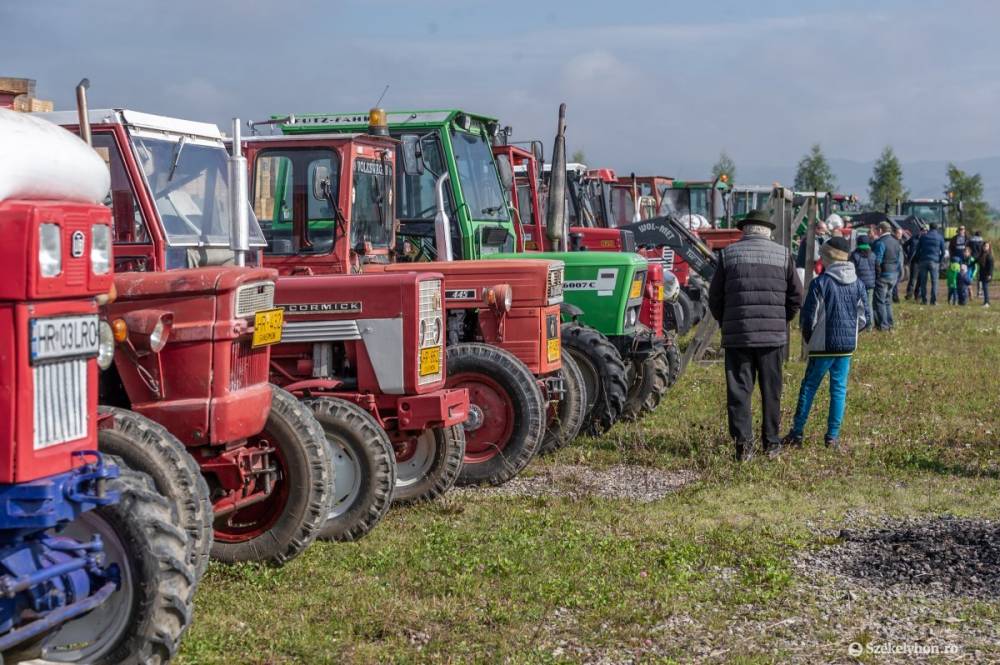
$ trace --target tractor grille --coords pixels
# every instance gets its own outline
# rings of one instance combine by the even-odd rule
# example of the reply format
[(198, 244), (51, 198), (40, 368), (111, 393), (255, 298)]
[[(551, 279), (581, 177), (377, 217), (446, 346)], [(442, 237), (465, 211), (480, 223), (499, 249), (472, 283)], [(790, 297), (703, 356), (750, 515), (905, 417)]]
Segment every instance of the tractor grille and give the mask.
[(262, 281), (243, 285), (238, 288), (236, 294), (236, 318), (252, 317), (258, 311), (273, 309), (275, 286), (273, 282)]
[(564, 268), (560, 267), (548, 270), (547, 281), (547, 296), (549, 304), (555, 304), (562, 301), (563, 295), (563, 290)]
[(420, 292), (419, 296), (420, 319), (442, 315), (441, 285), (440, 280), (427, 280), (419, 283)]
[(673, 271), (674, 263), (674, 250), (667, 248), (662, 248), (662, 257), (661, 262), (663, 266), (664, 270)]
[(231, 349), (230, 382), (229, 389), (235, 391), (267, 382), (268, 376), (269, 347), (252, 348), (250, 339), (233, 341)]
[(34, 449), (39, 449), (83, 438), (87, 432), (87, 374), (88, 358), (75, 358), (33, 367), (34, 407)]

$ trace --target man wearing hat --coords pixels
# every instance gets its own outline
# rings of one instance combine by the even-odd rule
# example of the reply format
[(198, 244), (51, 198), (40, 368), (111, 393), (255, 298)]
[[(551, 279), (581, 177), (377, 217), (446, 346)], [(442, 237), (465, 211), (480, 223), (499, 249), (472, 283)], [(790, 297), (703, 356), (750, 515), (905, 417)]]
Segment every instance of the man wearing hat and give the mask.
[(874, 320), (875, 326), (878, 330), (889, 331), (894, 326), (892, 300), (892, 291), (898, 281), (902, 266), (902, 247), (898, 240), (894, 237), (892, 225), (886, 221), (878, 223), (876, 232), (877, 238), (872, 246), (872, 251), (875, 256), (877, 277), (873, 299), (874, 303)]
[(801, 312), (800, 323), (804, 340), (807, 344), (809, 359), (801, 385), (792, 429), (783, 441), (784, 445), (800, 447), (803, 442), (805, 427), (815, 394), (826, 375), (830, 375), (830, 405), (824, 442), (829, 447), (841, 450), (840, 431), (845, 409), (848, 379), (852, 354), (856, 349), (859, 330), (867, 327), (871, 314), (864, 285), (857, 277), (854, 263), (848, 261), (849, 244), (844, 238), (835, 238), (825, 243), (821, 251), (821, 259), (824, 265), (824, 272), (812, 281)]
[(755, 384), (759, 380), (763, 408), (762, 437), (765, 452), (774, 457), (780, 450), (780, 401), (782, 389), (783, 348), (788, 342), (787, 324), (794, 318), (801, 304), (802, 288), (790, 251), (770, 239), (775, 226), (766, 212), (753, 209), (746, 217), (737, 223), (743, 234), (741, 239), (722, 250), (718, 267), (712, 279), (709, 292), (709, 309), (720, 325), (725, 356), (729, 432), (735, 443), (737, 460), (746, 461), (753, 457), (755, 450), (751, 406), (751, 399)]

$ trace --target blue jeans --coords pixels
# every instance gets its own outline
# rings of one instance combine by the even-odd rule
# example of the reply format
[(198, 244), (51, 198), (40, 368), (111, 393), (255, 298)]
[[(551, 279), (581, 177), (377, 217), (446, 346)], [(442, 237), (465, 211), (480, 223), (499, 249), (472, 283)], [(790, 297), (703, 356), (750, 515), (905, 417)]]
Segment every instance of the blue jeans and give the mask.
[(924, 305), (928, 302), (928, 291), (927, 278), (930, 277), (930, 282), (929, 295), (931, 304), (936, 304), (940, 264), (936, 261), (924, 261), (919, 264), (919, 270), (917, 290), (917, 294)]
[(892, 306), (892, 290), (896, 280), (896, 275), (892, 274), (887, 275), (883, 274), (877, 278), (874, 293), (874, 298), (873, 315), (875, 327), (881, 330), (887, 330), (892, 328), (894, 324)]
[(815, 395), (826, 374), (830, 374), (830, 391), (831, 395), (826, 434), (826, 439), (838, 439), (846, 406), (847, 387), (851, 361), (851, 356), (819, 357), (809, 357), (804, 377), (801, 384), (791, 433), (797, 437), (802, 437)]

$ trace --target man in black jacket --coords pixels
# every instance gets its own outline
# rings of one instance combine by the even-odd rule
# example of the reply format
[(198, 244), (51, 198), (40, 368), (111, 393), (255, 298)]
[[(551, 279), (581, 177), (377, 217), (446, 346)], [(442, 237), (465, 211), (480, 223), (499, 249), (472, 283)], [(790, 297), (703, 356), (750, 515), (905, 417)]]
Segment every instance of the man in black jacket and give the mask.
[(762, 437), (765, 452), (772, 457), (780, 453), (780, 401), (782, 389), (783, 348), (788, 342), (788, 325), (801, 306), (802, 288), (790, 251), (769, 239), (775, 226), (765, 211), (753, 210), (737, 224), (743, 232), (743, 238), (723, 250), (709, 289), (709, 308), (714, 318), (720, 323), (725, 354), (729, 432), (735, 443), (737, 460), (746, 461), (754, 455), (754, 438), (751, 409), (751, 398), (755, 384), (759, 379), (763, 408)]

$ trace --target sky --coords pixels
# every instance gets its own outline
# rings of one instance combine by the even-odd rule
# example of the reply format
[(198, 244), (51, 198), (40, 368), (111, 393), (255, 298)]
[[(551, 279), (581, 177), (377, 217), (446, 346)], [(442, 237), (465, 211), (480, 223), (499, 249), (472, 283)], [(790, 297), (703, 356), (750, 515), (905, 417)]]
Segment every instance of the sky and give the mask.
[(388, 109), (462, 108), (497, 117), (514, 128), (513, 140), (541, 138), (551, 146), (559, 102), (567, 102), (568, 148), (583, 150), (591, 166), (698, 178), (725, 149), (739, 165), (792, 165), (817, 141), (829, 157), (868, 162), (890, 144), (903, 161), (966, 160), (1000, 155), (1000, 38), (1000, 1), (861, 1), (681, 2), (557, 2), (510, 0), (500, 3), (443, 0), (319, 1), (309, 0), (0, 0), (0, 75), (36, 78), (40, 97), (56, 101), (56, 108), (73, 108), (73, 86), (84, 76), (90, 78), (92, 107), (117, 106), (228, 125), (232, 116), (260, 120), (274, 113), (365, 111), (389, 85), (383, 104)]

